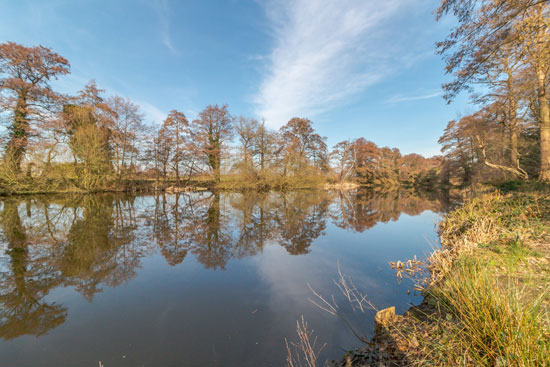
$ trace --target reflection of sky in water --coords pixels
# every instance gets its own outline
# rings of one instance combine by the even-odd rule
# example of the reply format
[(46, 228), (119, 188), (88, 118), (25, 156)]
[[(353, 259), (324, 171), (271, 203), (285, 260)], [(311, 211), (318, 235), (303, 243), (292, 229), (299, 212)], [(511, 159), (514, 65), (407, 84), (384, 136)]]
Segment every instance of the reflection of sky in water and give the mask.
[[(114, 220), (110, 231), (132, 232), (132, 245), (128, 245), (128, 251), (141, 251), (138, 263), (132, 263), (128, 278), (114, 279), (118, 266), (101, 268), (102, 252), (93, 258), (92, 263), (75, 266), (72, 262), (83, 261), (82, 257), (71, 258), (72, 268), (62, 263), (69, 256), (58, 248), (67, 248), (75, 229), (85, 227), (104, 214), (116, 216), (116, 212), (92, 209), (83, 204), (63, 215), (58, 204), (52, 203), (52, 216), (57, 213), (55, 236), (59, 245), (47, 244), (48, 230), (39, 219), (41, 205), (36, 202), (31, 205), (30, 216), (26, 206), (21, 203), (17, 208), (22, 225), (28, 229), (26, 241), (45, 254), (31, 255), (40, 258), (50, 252), (51, 277), (62, 276), (62, 281), (50, 289), (40, 302), (61, 305), (67, 309), (67, 320), (41, 336), (27, 335), (0, 341), (0, 355), (7, 366), (90, 366), (101, 360), (105, 366), (280, 366), (284, 364), (284, 338), (295, 339), (295, 322), (302, 314), (319, 337), (319, 342), (327, 342), (324, 358), (339, 358), (346, 348), (357, 346), (357, 342), (338, 319), (318, 309), (308, 300), (312, 295), (308, 283), (321, 294), (329, 296), (338, 292), (332, 281), (337, 276), (337, 262), (378, 308), (396, 305), (399, 312), (405, 312), (410, 302), (419, 303), (420, 297), (408, 295), (409, 281), (398, 284), (387, 262), (426, 254), (437, 239), (434, 228), (439, 215), (427, 209), (438, 208), (429, 200), (415, 209), (414, 216), (401, 213), (393, 204), (394, 198), (375, 204), (366, 202), (355, 209), (374, 214), (382, 208), (393, 208), (395, 215), (385, 223), (369, 224), (370, 229), (360, 232), (339, 227), (327, 216), (338, 214), (341, 206), (337, 198), (289, 197), (283, 204), (278, 196), (245, 199), (237, 194), (221, 196), (216, 214), (208, 194), (203, 194), (191, 212), (198, 217), (190, 223), (198, 226), (205, 220), (218, 224), (228, 242), (223, 267), (200, 263), (211, 258), (204, 253), (205, 244), (198, 250), (183, 239), (176, 246), (191, 246), (182, 261), (170, 267), (153, 229), (159, 223), (158, 207), (163, 206), (152, 197), (137, 198), (133, 203), (134, 215)], [(271, 221), (270, 232), (287, 231), (287, 238), (298, 238), (302, 233), (296, 226), (326, 221), (326, 226), (314, 234), (306, 255), (291, 256), (288, 249), (279, 245), (282, 234), (265, 239), (263, 248), (250, 250), (251, 243), (258, 247), (259, 206), (267, 201), (262, 219)], [(9, 233), (2, 238), (2, 279), (10, 279)], [(108, 273), (91, 298), (83, 297), (78, 287)], [(108, 247), (105, 251), (123, 264), (126, 254), (122, 246), (114, 249)], [(372, 332), (372, 312), (363, 321), (368, 333)], [(203, 238), (214, 235), (208, 228), (196, 228)], [(11, 289), (6, 281), (0, 284), (0, 297)], [(179, 206), (188, 206), (177, 217), (192, 220), (184, 214), (190, 203), (178, 201)], [(92, 241), (84, 241), (78, 246), (102, 246)], [(168, 228), (174, 228), (174, 216), (168, 215)], [(166, 208), (175, 203), (174, 197), (167, 197)], [(108, 241), (126, 242), (111, 236)], [(75, 227), (75, 218), (85, 221)], [(98, 205), (112, 205), (111, 200)], [(94, 231), (83, 231), (88, 237)], [(194, 231), (193, 227), (185, 227), (186, 231)], [(81, 269), (91, 269), (89, 274)]]

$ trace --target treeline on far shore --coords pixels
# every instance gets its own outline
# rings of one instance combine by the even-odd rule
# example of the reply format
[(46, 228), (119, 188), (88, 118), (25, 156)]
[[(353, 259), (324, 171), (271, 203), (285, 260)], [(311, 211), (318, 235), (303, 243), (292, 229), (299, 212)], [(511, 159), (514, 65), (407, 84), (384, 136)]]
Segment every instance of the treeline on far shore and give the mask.
[(539, 139), (535, 128), (537, 114), (524, 113), (523, 129), (516, 134), (517, 146), (513, 154), (507, 154), (506, 125), (499, 124), (498, 113), (481, 113), (450, 123), (441, 139), (444, 156), (426, 158), (417, 154), (402, 155), (397, 148), (381, 147), (363, 138), (339, 142), (331, 150), (307, 118), (294, 117), (278, 130), (269, 129), (263, 121), (231, 114), (227, 105), (208, 105), (191, 122), (182, 111), (172, 110), (164, 121), (146, 122), (139, 106), (128, 99), (120, 96), (107, 96), (92, 80), (74, 95), (64, 95), (52, 89), (51, 81), (69, 73), (69, 61), (44, 46), (28, 47), (8, 41), (0, 46), (0, 115), (6, 128), (2, 134), (0, 174), (0, 193), (121, 190), (126, 191), (158, 189), (180, 190), (184, 187), (282, 189), (286, 188), (375, 186), (432, 188), (442, 185), (466, 185), (489, 177), (529, 179), (538, 175), (541, 169)]

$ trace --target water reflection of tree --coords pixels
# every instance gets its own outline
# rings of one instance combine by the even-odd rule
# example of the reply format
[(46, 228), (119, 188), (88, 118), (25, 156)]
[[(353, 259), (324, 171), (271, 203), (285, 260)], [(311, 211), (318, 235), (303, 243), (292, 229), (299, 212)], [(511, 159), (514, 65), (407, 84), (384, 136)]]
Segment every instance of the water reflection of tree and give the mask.
[(324, 234), (328, 218), (339, 227), (363, 231), (380, 222), (395, 220), (403, 213), (414, 215), (426, 210), (440, 211), (441, 207), (431, 198), (410, 195), (400, 192), (384, 195), (367, 192), (331, 193), (307, 190), (284, 193), (208, 193), (182, 193), (144, 198), (137, 198), (114, 195), (94, 195), (67, 197), (36, 197), (23, 200), (7, 199), (3, 200), (0, 218), (3, 240), (0, 261), (0, 337), (7, 339), (26, 334), (41, 335), (65, 321), (68, 310), (61, 305), (46, 302), (44, 298), (54, 287), (71, 285), (89, 301), (106, 286), (116, 287), (134, 277), (142, 257), (148, 254), (153, 246), (157, 246), (169, 265), (178, 265), (191, 253), (206, 269), (226, 269), (228, 261), (258, 254), (269, 244), (281, 245), (292, 255), (308, 254), (315, 240)]
[(155, 205), (153, 231), (156, 241), (161, 250), (162, 255), (164, 256), (169, 265), (173, 266), (182, 262), (186, 256), (189, 248), (183, 244), (180, 209), (181, 207), (186, 208), (185, 202), (180, 208), (180, 198), (180, 194), (175, 194), (175, 203), (168, 203), (166, 195), (155, 196)]
[(290, 254), (308, 254), (311, 243), (322, 234), (326, 226), (326, 215), (329, 203), (326, 193), (302, 191), (294, 193), (267, 193), (255, 192), (223, 194), (217, 193), (205, 193), (177, 194), (168, 200), (165, 195), (157, 196), (155, 204), (155, 221), (153, 225), (156, 241), (167, 261), (171, 266), (180, 263), (188, 252), (192, 253), (201, 264), (210, 269), (225, 269), (228, 262), (233, 258), (241, 258), (254, 255), (262, 251), (269, 241), (279, 242)]
[(290, 254), (295, 255), (307, 254), (312, 243), (315, 239), (324, 234), (326, 226), (326, 219), (328, 208), (330, 202), (325, 192), (303, 191), (295, 192), (281, 195), (282, 201), (276, 219), (278, 231), (278, 236), (280, 243)]
[(74, 204), (78, 209), (80, 215), (73, 222), (68, 233), (66, 244), (59, 255), (59, 268), (67, 279), (67, 284), (72, 285), (90, 301), (96, 293), (102, 290), (101, 285), (116, 286), (125, 282), (132, 278), (143, 254), (143, 250), (140, 245), (135, 239), (133, 234), (137, 226), (135, 219), (135, 210), (130, 200), (116, 199), (108, 194), (99, 196), (86, 196)]
[(5, 242), (8, 246), (4, 253), (8, 256), (1, 259), (8, 264), (0, 264), (0, 283), (0, 338), (7, 339), (15, 338), (26, 334), (41, 335), (64, 322), (67, 316), (67, 309), (61, 305), (46, 302), (43, 298), (48, 294), (51, 289), (61, 284), (62, 280), (57, 269), (48, 265), (48, 252), (41, 248), (30, 249), (27, 245), (27, 235), (19, 214), (19, 206), (15, 200), (4, 200), (3, 205), (1, 224)]
[(193, 224), (191, 242), (191, 251), (206, 268), (219, 269), (224, 269), (227, 263), (233, 256), (233, 239), (230, 232), (230, 228), (228, 228), (226, 219), (221, 212), (220, 193), (215, 193), (210, 196), (209, 200), (194, 208), (192, 222)]
[(255, 255), (262, 252), (267, 243), (275, 237), (277, 229), (275, 220), (276, 216), (277, 201), (273, 199), (273, 195), (265, 192), (252, 192), (244, 194), (233, 194), (230, 199), (231, 209), (233, 212), (234, 223), (232, 224), (238, 232), (236, 239), (234, 254), (238, 258)]
[(135, 275), (135, 269), (139, 266), (140, 258), (148, 251), (143, 241), (136, 239), (134, 232), (138, 226), (132, 200), (108, 195), (91, 195), (66, 199), (41, 197), (23, 202), (27, 210), (27, 218), (21, 220), (20, 211), (21, 203), (15, 200), (4, 200), (1, 219), (4, 241), (7, 245), (2, 260), (8, 264), (1, 266), (0, 281), (0, 337), (11, 338), (26, 334), (40, 335), (64, 322), (68, 311), (60, 305), (44, 303), (43, 298), (56, 286), (72, 286), (88, 300), (101, 291), (103, 285), (116, 286), (128, 280)]
[(340, 192), (335, 199), (330, 214), (334, 224), (340, 228), (351, 229), (358, 232), (362, 232), (373, 227), (380, 222), (384, 223), (398, 220), (402, 213), (414, 216), (428, 210), (435, 212), (439, 212), (445, 209), (442, 202), (429, 193), (422, 194), (417, 192), (401, 191), (380, 192), (364, 190), (359, 190), (348, 192)]

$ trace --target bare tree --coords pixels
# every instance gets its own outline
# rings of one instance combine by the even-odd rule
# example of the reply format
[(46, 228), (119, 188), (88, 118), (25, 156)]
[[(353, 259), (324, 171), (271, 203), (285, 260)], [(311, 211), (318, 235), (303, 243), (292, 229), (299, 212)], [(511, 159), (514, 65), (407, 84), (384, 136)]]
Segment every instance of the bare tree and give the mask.
[(220, 181), (221, 172), (222, 150), (222, 145), (227, 141), (231, 139), (233, 135), (233, 125), (234, 117), (229, 113), (227, 104), (220, 107), (218, 105), (209, 105), (204, 110), (199, 113), (198, 117), (190, 124), (192, 140), (192, 150), (197, 154), (203, 157), (205, 162), (213, 174), (216, 182)]
[(163, 133), (170, 137), (174, 145), (172, 150), (173, 154), (171, 158), (172, 166), (176, 174), (176, 178), (178, 185), (180, 182), (180, 169), (187, 143), (189, 134), (189, 123), (184, 113), (174, 110), (173, 109), (163, 123)]
[(241, 116), (234, 122), (234, 129), (238, 137), (241, 144), (242, 151), (243, 157), (242, 168), (244, 173), (246, 174), (254, 172), (254, 167), (252, 159), (252, 154), (255, 149), (255, 145), (259, 131), (260, 126), (256, 120)]
[(130, 101), (129, 99), (118, 96), (110, 97), (107, 103), (114, 114), (111, 140), (114, 152), (114, 166), (117, 172), (119, 182), (128, 168), (134, 165), (134, 156), (138, 149), (137, 140), (143, 129), (143, 115), (139, 110), (139, 106)]

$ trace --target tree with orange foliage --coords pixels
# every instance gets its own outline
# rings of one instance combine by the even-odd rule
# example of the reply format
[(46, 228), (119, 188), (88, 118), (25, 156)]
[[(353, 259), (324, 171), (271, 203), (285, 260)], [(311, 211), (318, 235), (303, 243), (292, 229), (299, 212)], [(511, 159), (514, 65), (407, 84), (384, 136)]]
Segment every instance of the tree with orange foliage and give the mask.
[(285, 152), (286, 161), (285, 168), (287, 171), (290, 167), (294, 167), (299, 173), (306, 165), (311, 164), (315, 167), (324, 169), (328, 163), (327, 152), (327, 147), (325, 141), (327, 137), (322, 137), (316, 133), (312, 126), (310, 119), (294, 117), (287, 124), (280, 128), (280, 133)]
[(9, 138), (5, 153), (5, 162), (8, 168), (16, 172), (20, 171), (23, 158), (25, 154), (29, 136), (36, 121), (40, 121), (48, 117), (60, 107), (60, 95), (52, 90), (49, 82), (59, 76), (69, 73), (69, 61), (44, 46), (27, 47), (11, 42), (0, 44), (0, 107), (10, 113)]

